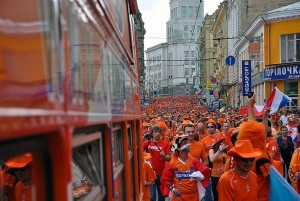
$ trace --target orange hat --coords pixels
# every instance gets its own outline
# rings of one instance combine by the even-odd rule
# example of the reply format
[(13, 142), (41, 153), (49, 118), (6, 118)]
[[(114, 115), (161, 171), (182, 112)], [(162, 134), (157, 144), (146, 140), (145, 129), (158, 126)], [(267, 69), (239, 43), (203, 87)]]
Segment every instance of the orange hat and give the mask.
[(144, 159), (149, 160), (152, 158), (151, 154), (149, 153), (144, 152), (144, 156), (143, 154)]
[(240, 125), (239, 133), (237, 139), (240, 140), (250, 140), (251, 143), (254, 148), (258, 148), (263, 151), (266, 152), (265, 142), (266, 138), (265, 129), (263, 124), (259, 122), (252, 120), (248, 120), (250, 121), (245, 122)]
[(226, 137), (224, 135), (223, 137), (217, 138), (216, 137), (214, 144), (213, 142), (213, 146), (220, 142), (221, 141), (226, 139)]
[(229, 156), (239, 156), (243, 158), (253, 158), (261, 155), (261, 153), (260, 149), (256, 148), (253, 148), (252, 144), (251, 144), (250, 140), (239, 140), (235, 142), (235, 147), (231, 148), (228, 153)]
[(192, 124), (193, 123), (189, 120), (184, 120), (182, 123), (182, 125)]
[(157, 126), (161, 128), (161, 130), (167, 130), (168, 129), (167, 125), (163, 122), (159, 122), (158, 121)]
[(149, 127), (148, 123), (147, 122), (143, 122), (142, 125), (144, 127)]
[(156, 124), (156, 120), (155, 119), (151, 119), (150, 122), (152, 124)]
[(21, 168), (31, 165), (32, 161), (32, 155), (28, 153), (26, 154), (21, 155), (8, 159), (6, 163), (7, 167), (12, 168)]
[(208, 122), (207, 120), (205, 124), (208, 125), (210, 123), (212, 123), (217, 129), (217, 124), (213, 119), (209, 119)]

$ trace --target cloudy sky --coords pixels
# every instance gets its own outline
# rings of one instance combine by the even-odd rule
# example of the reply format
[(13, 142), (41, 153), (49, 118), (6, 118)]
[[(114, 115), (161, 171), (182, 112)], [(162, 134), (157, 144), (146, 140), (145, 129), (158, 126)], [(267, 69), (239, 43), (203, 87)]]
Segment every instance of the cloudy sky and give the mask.
[[(166, 42), (166, 23), (169, 18), (170, 14), (169, 13), (169, 1), (171, 0), (137, 0), (140, 12), (142, 13), (142, 18), (145, 24), (146, 33), (145, 38), (145, 50), (148, 48), (160, 43)], [(206, 13), (211, 14), (218, 8), (218, 5), (224, 0), (205, 0), (204, 3), (204, 17)]]

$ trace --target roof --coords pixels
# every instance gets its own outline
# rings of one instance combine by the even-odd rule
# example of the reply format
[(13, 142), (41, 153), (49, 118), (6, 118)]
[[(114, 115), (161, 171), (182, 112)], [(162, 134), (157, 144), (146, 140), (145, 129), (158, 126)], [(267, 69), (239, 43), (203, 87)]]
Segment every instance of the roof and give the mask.
[(289, 11), (297, 9), (300, 9), (300, 2), (299, 2), (292, 4), (282, 7), (272, 10), (266, 13), (269, 14), (267, 13), (280, 12)]

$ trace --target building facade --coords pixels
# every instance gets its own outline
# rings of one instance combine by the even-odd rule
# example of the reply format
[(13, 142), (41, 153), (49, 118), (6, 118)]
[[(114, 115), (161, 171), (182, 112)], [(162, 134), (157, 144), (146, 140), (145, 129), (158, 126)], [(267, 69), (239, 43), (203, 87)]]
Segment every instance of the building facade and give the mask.
[[(146, 87), (150, 96), (153, 95), (161, 96), (166, 95), (184, 95), (188, 93), (194, 93), (195, 87), (199, 85), (199, 75), (197, 76), (196, 67), (197, 50), (196, 37), (199, 35), (203, 19), (203, 11), (204, 13), (203, 1), (195, 0), (170, 0), (170, 18), (166, 24), (166, 34), (167, 40), (166, 42), (147, 49), (146, 54), (147, 59), (146, 66)], [(161, 67), (159, 68), (153, 68), (153, 65)], [(157, 88), (153, 87), (153, 83)]]

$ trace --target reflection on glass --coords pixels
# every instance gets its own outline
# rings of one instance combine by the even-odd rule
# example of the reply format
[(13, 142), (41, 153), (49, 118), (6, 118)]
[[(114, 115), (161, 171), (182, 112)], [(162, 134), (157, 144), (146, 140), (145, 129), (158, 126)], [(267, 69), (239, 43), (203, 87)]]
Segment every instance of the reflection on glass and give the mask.
[(3, 201), (24, 201), (22, 200), (31, 201), (32, 199), (31, 188), (32, 178), (32, 174), (31, 169), (33, 157), (29, 152), (25, 154), (19, 155), (8, 159), (5, 161), (1, 161), (0, 178), (0, 200)]
[(100, 171), (100, 141), (94, 141), (83, 145), (74, 149), (73, 152), (72, 173), (73, 175), (73, 198), (75, 201), (92, 200), (96, 198), (100, 193), (104, 194), (105, 190), (104, 183), (101, 176)]

